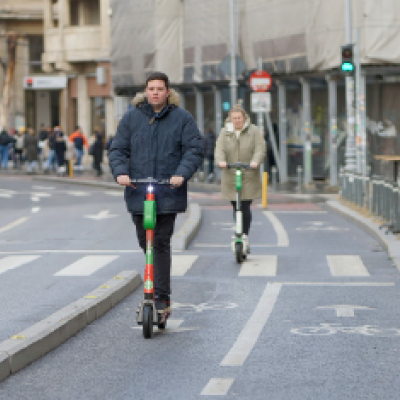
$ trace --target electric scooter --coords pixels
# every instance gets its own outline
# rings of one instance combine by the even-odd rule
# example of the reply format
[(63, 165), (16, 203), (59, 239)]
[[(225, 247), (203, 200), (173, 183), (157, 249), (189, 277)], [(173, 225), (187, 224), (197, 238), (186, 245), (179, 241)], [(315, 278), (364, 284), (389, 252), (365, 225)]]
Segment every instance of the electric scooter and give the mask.
[(234, 252), (237, 263), (241, 264), (247, 257), (248, 251), (248, 244), (247, 240), (243, 240), (243, 217), (241, 209), (241, 202), (242, 180), (242, 169), (251, 169), (250, 165), (244, 163), (238, 162), (236, 163), (227, 164), (227, 168), (232, 168), (236, 169), (235, 174), (236, 198), (236, 225), (235, 234), (232, 238), (231, 247), (233, 252)]
[(137, 324), (142, 325), (144, 338), (151, 338), (153, 335), (153, 325), (157, 325), (159, 329), (165, 329), (170, 312), (168, 311), (159, 316), (158, 312), (155, 305), (154, 290), (153, 248), (154, 242), (154, 231), (156, 224), (156, 206), (154, 190), (155, 186), (160, 185), (171, 185), (169, 179), (158, 180), (151, 177), (146, 179), (135, 179), (130, 181), (134, 188), (136, 184), (146, 184), (146, 198), (144, 202), (143, 219), (143, 225), (146, 232), (146, 263), (144, 277), (144, 299), (137, 311)]

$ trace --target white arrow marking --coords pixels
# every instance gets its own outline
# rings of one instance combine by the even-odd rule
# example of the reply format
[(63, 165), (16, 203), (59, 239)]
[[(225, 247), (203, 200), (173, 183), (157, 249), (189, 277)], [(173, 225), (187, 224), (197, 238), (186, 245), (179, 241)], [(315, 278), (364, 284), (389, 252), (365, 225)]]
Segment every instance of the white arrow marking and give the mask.
[(41, 200), (37, 197), (32, 196), (31, 199), (31, 201), (35, 202), (39, 202)]
[[(174, 333), (188, 331), (197, 330), (200, 328), (180, 328), (180, 326), (184, 321), (185, 320), (172, 319), (168, 319), (167, 322), (167, 326), (165, 330), (159, 330), (155, 332), (160, 333)], [(142, 326), (134, 326), (136, 327), (132, 327), (132, 329), (142, 329)]]
[(40, 211), (40, 207), (36, 207), (32, 208), (32, 213), (36, 213)]
[(86, 215), (83, 217), (97, 220), (107, 219), (110, 218), (116, 217), (119, 215), (115, 215), (109, 214), (109, 210), (102, 210), (104, 211), (100, 211), (99, 214), (95, 215)]
[(354, 311), (357, 310), (373, 310), (373, 308), (365, 307), (366, 306), (345, 305), (333, 305), (331, 306), (325, 306), (317, 307), (317, 309), (334, 309), (336, 312), (336, 316), (339, 317), (355, 317), (355, 315)]

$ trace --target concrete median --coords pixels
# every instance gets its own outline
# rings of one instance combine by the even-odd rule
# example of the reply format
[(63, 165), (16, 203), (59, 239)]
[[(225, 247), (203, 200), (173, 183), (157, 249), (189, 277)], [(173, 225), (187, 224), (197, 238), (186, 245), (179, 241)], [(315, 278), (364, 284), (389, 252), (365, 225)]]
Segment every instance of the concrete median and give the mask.
[(20, 370), (51, 351), (66, 341), (88, 325), (111, 309), (141, 285), (142, 281), (140, 274), (135, 271), (124, 271), (83, 297), (63, 308), (36, 324), (0, 343), (0, 382), (12, 374)]

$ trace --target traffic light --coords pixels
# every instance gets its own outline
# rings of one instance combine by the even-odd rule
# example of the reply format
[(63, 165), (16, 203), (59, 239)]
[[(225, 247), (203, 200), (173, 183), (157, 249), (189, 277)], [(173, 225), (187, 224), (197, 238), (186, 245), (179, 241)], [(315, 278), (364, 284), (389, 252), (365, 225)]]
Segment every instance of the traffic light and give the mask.
[(349, 45), (342, 46), (341, 49), (341, 68), (342, 72), (349, 73), (354, 73), (355, 68), (354, 63), (354, 59), (353, 61), (354, 55), (353, 48), (353, 44), (347, 44)]

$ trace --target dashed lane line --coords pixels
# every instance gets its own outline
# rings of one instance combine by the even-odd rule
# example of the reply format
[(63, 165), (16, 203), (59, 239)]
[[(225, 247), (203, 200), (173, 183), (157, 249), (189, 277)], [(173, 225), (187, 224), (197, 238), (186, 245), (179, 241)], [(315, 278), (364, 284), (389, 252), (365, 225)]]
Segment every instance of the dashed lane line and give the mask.
[(198, 257), (197, 255), (179, 255), (175, 256), (173, 255), (172, 257), (171, 276), (184, 276), (191, 267)]
[(28, 217), (22, 217), (17, 220), (7, 225), (2, 228), (0, 228), (0, 233), (2, 233), (11, 229), (25, 222), (30, 218)]
[(82, 258), (71, 264), (65, 268), (53, 275), (55, 276), (87, 276), (91, 275), (98, 270), (104, 267), (118, 258), (120, 256), (108, 256), (103, 255), (99, 256), (86, 256)]
[(248, 277), (255, 276), (253, 277), (270, 276), (276, 276), (277, 270), (277, 256), (272, 255), (268, 256), (249, 256), (244, 263), (243, 263), (239, 272), (239, 276), (244, 277)]
[(370, 276), (359, 255), (327, 255), (328, 262), (331, 272), (332, 276), (360, 277), (362, 276), (366, 277)]
[(2, 259), (0, 259), (0, 274), (1, 274), (9, 270), (11, 270), (33, 261), (40, 257), (41, 256), (37, 256), (28, 255), (24, 256), (9, 256)]
[(234, 380), (233, 378), (212, 378), (207, 384), (201, 393), (201, 395), (222, 395), (222, 396), (227, 394)]

